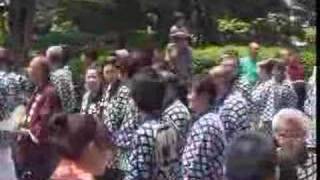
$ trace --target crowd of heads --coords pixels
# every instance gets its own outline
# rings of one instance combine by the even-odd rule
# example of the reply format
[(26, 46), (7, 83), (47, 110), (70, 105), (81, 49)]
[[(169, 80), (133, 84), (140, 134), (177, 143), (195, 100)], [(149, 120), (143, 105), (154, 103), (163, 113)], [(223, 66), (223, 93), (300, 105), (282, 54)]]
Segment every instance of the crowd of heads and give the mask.
[[(140, 112), (152, 114), (161, 114), (166, 107), (171, 104), (175, 99), (179, 99), (187, 105), (192, 113), (199, 114), (203, 113), (209, 109), (212, 102), (231, 88), (233, 82), (239, 78), (240, 64), (239, 55), (236, 49), (228, 49), (223, 52), (220, 58), (220, 64), (211, 68), (208, 73), (203, 73), (199, 75), (195, 75), (189, 80), (180, 79), (169, 67), (164, 55), (157, 54), (155, 50), (144, 50), (138, 49), (128, 50), (124, 49), (116, 50), (100, 65), (97, 63), (98, 55), (97, 51), (90, 49), (84, 52), (84, 86), (87, 91), (98, 94), (102, 97), (103, 92), (108, 84), (118, 84), (109, 93), (115, 94), (121, 82), (129, 82), (130, 94)], [(272, 127), (274, 139), (268, 138), (258, 133), (247, 133), (237, 136), (228, 146), (226, 153), (226, 175), (229, 180), (264, 180), (273, 179), (276, 174), (276, 165), (280, 158), (276, 154), (276, 147), (282, 147), (281, 162), (294, 163), (301, 159), (301, 155), (305, 147), (304, 141), (308, 133), (308, 117), (298, 110), (294, 109), (283, 109), (276, 114), (272, 121)], [(110, 139), (105, 140), (104, 136), (109, 132), (91, 116), (87, 115), (62, 113), (54, 115), (50, 120), (48, 124), (51, 142), (55, 143), (63, 156), (81, 161), (80, 157), (92, 141), (94, 147), (103, 150), (115, 146)], [(50, 71), (67, 63), (66, 51), (60, 46), (52, 46), (46, 51), (45, 56), (41, 55), (32, 58), (27, 69), (31, 81), (37, 86), (41, 86), (49, 81)], [(279, 53), (278, 58), (269, 58), (258, 63), (259, 80), (264, 82), (270, 79), (280, 82), (286, 80), (286, 64), (299, 58), (297, 54), (287, 49), (283, 49)], [(178, 26), (172, 27), (170, 35), (172, 42), (179, 48), (187, 47), (190, 35)], [(10, 63), (8, 50), (0, 47), (0, 65)], [(250, 57), (257, 58), (260, 47), (259, 43), (253, 42), (249, 44)], [(101, 161), (100, 166), (108, 156), (95, 158)]]

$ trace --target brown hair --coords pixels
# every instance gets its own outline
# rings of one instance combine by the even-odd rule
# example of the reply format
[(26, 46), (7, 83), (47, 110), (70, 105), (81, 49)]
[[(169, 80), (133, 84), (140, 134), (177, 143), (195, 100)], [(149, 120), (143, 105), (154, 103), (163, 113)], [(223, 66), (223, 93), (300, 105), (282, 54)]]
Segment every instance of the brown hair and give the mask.
[(103, 149), (110, 146), (113, 146), (111, 134), (108, 130), (91, 115), (78, 113), (74, 114), (59, 113), (54, 115), (49, 119), (47, 127), (48, 127), (48, 132), (49, 140), (57, 149), (61, 156), (63, 156), (73, 160), (77, 160), (81, 155), (84, 150), (90, 142), (94, 141), (99, 148)]
[(206, 74), (200, 74), (195, 76), (192, 81), (192, 86), (197, 94), (207, 93), (207, 94), (211, 96), (211, 98), (215, 98), (216, 94), (216, 90), (215, 86), (213, 82), (213, 78), (210, 75)]

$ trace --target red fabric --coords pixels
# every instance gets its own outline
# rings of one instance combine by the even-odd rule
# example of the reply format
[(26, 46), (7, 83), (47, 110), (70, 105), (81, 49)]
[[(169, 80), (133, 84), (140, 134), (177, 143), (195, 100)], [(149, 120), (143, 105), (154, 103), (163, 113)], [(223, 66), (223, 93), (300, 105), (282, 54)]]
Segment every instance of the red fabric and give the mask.
[(49, 83), (43, 87), (36, 90), (32, 96), (29, 104), (27, 110), (27, 114), (30, 119), (30, 129), (33, 134), (39, 139), (40, 143), (42, 142), (46, 142), (47, 140), (47, 130), (45, 127), (47, 122), (51, 115), (52, 115), (57, 112), (61, 112), (61, 105), (59, 97), (56, 92), (54, 87), (50, 84)]
[(291, 60), (293, 61), (289, 61), (287, 68), (287, 73), (289, 77), (290, 80), (293, 81), (300, 80), (304, 80), (304, 66), (298, 61), (300, 60)]

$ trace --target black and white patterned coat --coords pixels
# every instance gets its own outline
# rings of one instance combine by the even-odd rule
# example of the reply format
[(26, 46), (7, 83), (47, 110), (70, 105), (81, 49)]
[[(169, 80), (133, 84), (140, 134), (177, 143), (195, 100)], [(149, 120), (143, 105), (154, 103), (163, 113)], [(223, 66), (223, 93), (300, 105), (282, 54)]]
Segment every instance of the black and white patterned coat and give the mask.
[(182, 159), (182, 169), (183, 179), (202, 180), (219, 180), (223, 179), (224, 171), (224, 152), (226, 144), (224, 126), (218, 115), (214, 113), (210, 112), (205, 114), (195, 121), (190, 130), (187, 137), (187, 141), (183, 152)]

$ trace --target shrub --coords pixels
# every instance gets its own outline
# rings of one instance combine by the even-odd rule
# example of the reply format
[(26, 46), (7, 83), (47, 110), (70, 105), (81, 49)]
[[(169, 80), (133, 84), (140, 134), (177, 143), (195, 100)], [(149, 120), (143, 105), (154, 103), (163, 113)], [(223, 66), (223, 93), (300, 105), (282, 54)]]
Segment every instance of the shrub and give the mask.
[(89, 40), (93, 38), (91, 35), (75, 31), (70, 31), (68, 32), (52, 32), (40, 37), (34, 45), (33, 48), (36, 49), (41, 49), (46, 48), (51, 45), (61, 44), (76, 45), (85, 45), (88, 41)]
[[(248, 54), (248, 50), (247, 46), (209, 46), (207, 47), (203, 47), (194, 49), (193, 52), (193, 67), (194, 73), (199, 73), (207, 71), (210, 67), (214, 66), (219, 64), (219, 57), (225, 49), (232, 47), (237, 50), (238, 50), (240, 57), (246, 56)], [(315, 51), (315, 47), (306, 47), (308, 48), (301, 49), (300, 52), (302, 58), (302, 62), (305, 68), (305, 74), (306, 78), (310, 76), (312, 73), (313, 66), (315, 65), (316, 55)], [(258, 59), (264, 59), (272, 57), (274, 57), (278, 51), (279, 51), (280, 47), (274, 46), (267, 46), (265, 47), (261, 47), (260, 53), (259, 54), (260, 58)]]
[(308, 47), (302, 50), (301, 54), (302, 62), (304, 66), (305, 72), (305, 78), (307, 79), (311, 76), (313, 68), (316, 64), (316, 51), (315, 46), (311, 47)]
[(308, 28), (307, 28), (303, 31), (305, 31), (305, 41), (307, 41), (309, 43), (315, 43), (316, 39), (316, 28), (314, 27), (310, 27)]

